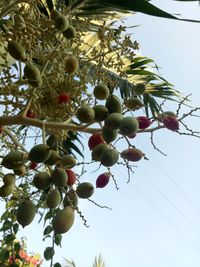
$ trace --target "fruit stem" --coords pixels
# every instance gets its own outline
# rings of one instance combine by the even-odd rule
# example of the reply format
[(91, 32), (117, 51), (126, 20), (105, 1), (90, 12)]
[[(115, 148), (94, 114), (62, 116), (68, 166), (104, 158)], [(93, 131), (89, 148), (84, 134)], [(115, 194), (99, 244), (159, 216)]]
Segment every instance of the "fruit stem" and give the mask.
[(47, 145), (46, 144), (46, 132), (45, 127), (46, 129), (45, 122), (43, 122), (42, 131), (42, 136), (43, 144)]
[(21, 114), (23, 117), (26, 117), (26, 115), (30, 107), (33, 97), (35, 93), (36, 89), (33, 89), (33, 90), (29, 99), (24, 109)]
[[(55, 233), (54, 231), (52, 238), (52, 248), (54, 251), (55, 239)], [(50, 267), (53, 267), (53, 260), (54, 254), (51, 258)]]

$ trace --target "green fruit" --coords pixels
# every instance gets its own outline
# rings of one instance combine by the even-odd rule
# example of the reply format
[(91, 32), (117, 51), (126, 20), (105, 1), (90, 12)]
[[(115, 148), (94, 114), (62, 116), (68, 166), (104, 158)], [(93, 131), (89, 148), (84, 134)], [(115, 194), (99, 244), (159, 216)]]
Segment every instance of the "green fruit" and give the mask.
[(77, 194), (79, 198), (83, 198), (84, 199), (88, 198), (92, 196), (94, 192), (94, 186), (90, 183), (86, 182), (82, 182), (84, 183), (80, 183), (77, 187), (76, 190), (76, 194)]
[(7, 197), (11, 194), (12, 194), (15, 188), (14, 184), (9, 184), (11, 185), (4, 185), (1, 187), (0, 188), (0, 197)]
[(49, 146), (48, 146), (44, 144), (39, 144), (37, 145), (36, 145), (30, 150), (29, 155), (29, 160), (33, 162), (40, 163), (46, 161), (49, 157), (51, 152)]
[(47, 138), (46, 144), (51, 148), (49, 149), (56, 150), (57, 150), (58, 144), (58, 140), (56, 136), (54, 135), (49, 135), (48, 140)]
[(101, 155), (102, 155), (104, 151), (108, 149), (108, 145), (101, 143), (103, 144), (98, 144), (97, 147), (96, 145), (92, 151), (92, 160), (99, 161), (100, 161), (101, 157)]
[(46, 200), (46, 204), (48, 208), (55, 208), (60, 204), (61, 200), (61, 195), (58, 189), (57, 188), (52, 190), (47, 194)]
[(77, 72), (79, 65), (79, 63), (76, 57), (72, 55), (66, 60), (65, 67), (65, 71), (69, 74), (75, 74), (73, 73)]
[(135, 85), (133, 89), (134, 93), (137, 95), (143, 95), (145, 93), (146, 89), (146, 87), (144, 83), (139, 83)]
[(104, 126), (103, 128), (102, 126), (102, 136), (104, 140), (108, 143), (112, 142), (117, 138), (118, 134), (118, 130), (114, 130), (108, 129), (108, 128)]
[(121, 102), (119, 98), (120, 97), (118, 97), (114, 95), (110, 95), (106, 100), (106, 104), (105, 105), (109, 111), (109, 113), (121, 113), (122, 111), (122, 107)]
[(10, 152), (5, 156), (4, 157), (1, 164), (2, 165), (6, 168), (9, 169), (14, 169), (21, 166), (22, 164), (26, 162), (27, 158), (27, 155), (24, 153), (20, 151), (14, 151)]
[(14, 174), (12, 173), (8, 173), (4, 175), (3, 177), (3, 181), (4, 185), (7, 185), (5, 186), (10, 185), (14, 185), (16, 180), (16, 178)]
[(122, 119), (119, 126), (120, 132), (123, 135), (130, 136), (135, 133), (137, 132), (139, 125), (138, 120), (136, 118), (132, 117), (126, 117)]
[(17, 212), (17, 219), (18, 223), (22, 225), (22, 227), (24, 227), (30, 224), (33, 220), (36, 214), (36, 208), (32, 201), (30, 200), (24, 200), (19, 204)]
[(60, 12), (56, 10), (52, 10), (50, 15), (52, 20), (55, 21), (57, 17), (61, 15), (61, 13)]
[(69, 22), (67, 18), (63, 15), (61, 14), (57, 14), (59, 15), (55, 16), (55, 25), (56, 29), (60, 30), (58, 31), (63, 31), (67, 30), (67, 29), (69, 26)]
[(105, 127), (111, 130), (117, 130), (119, 127), (119, 125), (121, 121), (123, 118), (123, 116), (119, 113), (111, 113), (105, 120)]
[(75, 28), (71, 25), (69, 25), (69, 27), (63, 32), (63, 36), (67, 39), (71, 39), (75, 38), (76, 34), (76, 32)]
[(44, 190), (48, 188), (50, 186), (51, 182), (50, 175), (46, 172), (40, 172), (36, 173), (34, 177), (32, 182), (35, 187), (40, 190)]
[(55, 232), (55, 234), (62, 234), (67, 232), (72, 226), (74, 222), (74, 209), (72, 207), (68, 206), (62, 210), (58, 211), (54, 218), (53, 217), (52, 224), (53, 228)]
[(7, 47), (7, 49), (9, 53), (13, 58), (17, 60), (24, 61), (26, 58), (26, 52), (24, 48), (18, 43), (14, 41), (9, 41)]
[(61, 157), (61, 159), (57, 164), (57, 166), (65, 169), (69, 169), (73, 168), (76, 164), (76, 159), (71, 155), (65, 155)]
[(110, 167), (116, 164), (119, 158), (119, 154), (117, 150), (115, 149), (108, 149), (104, 151), (101, 156), (101, 160), (100, 160), (102, 164), (103, 165), (107, 167)]
[(13, 170), (14, 174), (20, 176), (21, 176), (25, 175), (26, 171), (26, 166), (24, 165), (22, 165), (18, 167)]
[(50, 154), (49, 158), (45, 161), (43, 162), (46, 164), (51, 166), (56, 164), (60, 159), (60, 156), (58, 152), (54, 150), (50, 150)]
[(33, 87), (38, 87), (42, 86), (42, 84), (43, 82), (41, 77), (36, 78), (38, 79), (32, 80), (28, 80), (29, 85)]
[(63, 203), (64, 207), (69, 206), (77, 207), (78, 203), (78, 197), (75, 191), (73, 190), (69, 190), (71, 191), (67, 192), (63, 200)]
[(103, 100), (107, 98), (108, 98), (108, 97), (110, 93), (109, 88), (105, 85), (107, 84), (101, 83), (100, 83), (96, 86), (95, 87), (93, 93), (96, 99)]
[(65, 186), (68, 180), (68, 176), (65, 170), (61, 168), (55, 168), (52, 173), (51, 180), (54, 185), (61, 187)]
[(143, 107), (144, 106), (143, 102), (139, 99), (135, 97), (131, 97), (129, 98), (125, 101), (125, 105), (128, 109), (133, 110), (137, 110)]
[(94, 120), (98, 122), (104, 121), (109, 114), (109, 112), (107, 108), (105, 106), (101, 105), (97, 105), (93, 107), (93, 109), (95, 113), (95, 118)]
[(40, 71), (35, 65), (31, 64), (26, 64), (26, 66), (24, 68), (24, 78), (25, 78), (31, 81), (36, 81), (41, 78), (40, 75)]
[(77, 112), (77, 117), (81, 123), (89, 123), (93, 122), (95, 117), (95, 113), (93, 109), (94, 108), (92, 108), (87, 105), (84, 105), (78, 109)]

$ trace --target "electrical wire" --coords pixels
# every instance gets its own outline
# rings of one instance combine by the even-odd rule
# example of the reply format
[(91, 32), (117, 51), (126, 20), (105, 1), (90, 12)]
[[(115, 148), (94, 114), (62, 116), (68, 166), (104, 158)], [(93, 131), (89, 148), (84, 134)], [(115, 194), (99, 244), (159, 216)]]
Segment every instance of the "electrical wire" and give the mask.
[[(155, 156), (154, 158), (150, 152), (149, 154), (153, 160), (163, 172), (167, 177), (174, 185), (179, 192), (185, 199), (193, 208), (199, 215), (200, 217), (200, 210), (194, 203), (190, 198), (181, 188), (176, 182), (168, 173), (165, 169), (159, 162), (159, 161), (155, 159)], [(140, 143), (144, 148), (144, 145), (138, 140), (137, 139), (138, 143)], [(145, 149), (146, 151), (146, 146)]]
[(176, 232), (186, 241), (199, 253), (200, 251), (200, 247), (198, 246), (187, 237), (184, 233), (184, 232), (179, 229), (176, 225), (176, 224), (171, 221), (159, 208), (155, 205), (154, 204), (150, 199), (146, 197), (146, 195), (142, 193), (140, 189), (134, 184), (132, 184), (134, 188), (135, 191), (150, 205), (164, 220), (175, 229)]
[[(139, 190), (135, 183), (130, 183), (130, 185), (132, 185), (138, 194), (141, 195), (144, 200), (160, 215), (164, 220), (174, 228), (177, 233), (182, 236), (182, 238), (190, 244), (196, 251), (200, 252), (200, 247), (199, 247), (185, 235), (185, 233), (178, 228), (175, 223), (168, 218), (168, 216), (167, 216), (155, 205), (154, 204), (151, 200), (142, 193), (140, 189)], [(183, 213), (179, 211), (181, 215), (182, 214), (183, 214), (182, 216), (190, 225), (195, 231), (199, 233), (199, 232), (198, 228), (196, 231), (196, 227), (194, 227), (192, 223), (188, 222), (188, 220), (184, 215)], [(121, 173), (119, 174), (123, 175), (119, 167), (118, 168), (118, 173)], [(174, 204), (172, 205), (176, 207)], [(177, 207), (176, 210), (178, 209), (179, 210)]]
[(200, 230), (194, 225), (193, 224), (184, 214), (178, 207), (177, 209), (177, 206), (165, 195), (160, 189), (152, 180), (146, 173), (145, 174), (139, 166), (138, 169), (149, 182), (160, 194), (172, 207), (176, 210), (179, 214), (190, 226), (194, 231), (200, 235)]

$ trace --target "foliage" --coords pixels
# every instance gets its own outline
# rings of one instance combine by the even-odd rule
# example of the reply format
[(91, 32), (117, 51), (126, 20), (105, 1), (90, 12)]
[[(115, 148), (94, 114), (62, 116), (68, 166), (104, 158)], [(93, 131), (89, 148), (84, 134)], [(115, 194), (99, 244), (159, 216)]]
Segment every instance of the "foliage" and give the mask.
[[(15, 240), (11, 243), (7, 242), (5, 244), (5, 240), (1, 240), (0, 259), (0, 266), (7, 267), (7, 266), (20, 267), (37, 267), (41, 266), (42, 262), (42, 261), (39, 254), (33, 254), (27, 253), (25, 238), (20, 240)], [(5, 228), (5, 224), (4, 222), (4, 226)]]
[[(99, 207), (105, 208), (89, 198), (95, 194), (95, 187), (90, 181), (81, 182), (89, 163), (94, 169), (99, 168), (102, 172), (97, 181), (96, 187), (104, 188), (112, 179), (117, 190), (117, 178), (112, 173), (112, 167), (118, 164), (127, 171), (127, 179), (129, 183), (133, 169), (132, 162), (147, 159), (144, 152), (132, 145), (132, 139), (143, 133), (149, 133), (153, 148), (163, 153), (154, 143), (154, 132), (164, 128), (180, 135), (199, 137), (200, 133), (187, 126), (186, 119), (196, 115), (200, 108), (188, 108), (188, 113), (181, 114), (182, 105), (188, 104), (188, 97), (184, 97), (167, 81), (157, 73), (157, 67), (153, 60), (140, 55), (138, 50), (139, 44), (128, 35), (126, 26), (118, 22), (131, 10), (171, 18), (175, 18), (150, 5), (149, 1), (126, 1), (126, 5), (120, 1), (56, 1), (42, 1), (17, 0), (12, 2), (2, 1), (0, 5), (1, 31), (0, 39), (1, 95), (0, 101), (1, 107), (0, 125), (1, 139), (1, 178), (0, 197), (6, 203), (5, 212), (1, 215), (2, 248), (5, 244), (11, 250), (2, 252), (7, 256), (2, 264), (6, 264), (18, 232), (23, 227), (28, 227), (38, 216), (39, 222), (44, 221), (43, 241), (50, 238), (53, 244), (44, 250), (44, 257), (53, 267), (53, 258), (56, 246), (61, 246), (63, 234), (73, 226), (76, 212), (87, 227), (87, 223), (79, 208), (78, 202), (85, 198)], [(177, 110), (170, 111), (165, 108), (166, 101), (177, 103)], [(91, 162), (86, 162), (84, 158), (85, 153), (91, 154)], [(118, 151), (122, 142), (126, 149)], [(83, 139), (84, 135), (88, 140), (88, 148)], [(95, 263), (103, 266), (99, 257)], [(54, 266), (60, 266), (60, 263), (55, 263)]]

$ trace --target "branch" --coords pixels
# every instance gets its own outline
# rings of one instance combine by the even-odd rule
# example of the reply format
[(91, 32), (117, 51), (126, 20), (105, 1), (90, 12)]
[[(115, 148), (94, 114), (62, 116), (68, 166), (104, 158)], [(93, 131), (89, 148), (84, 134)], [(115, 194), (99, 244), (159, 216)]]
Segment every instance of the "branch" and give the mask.
[(32, 119), (19, 115), (15, 115), (13, 116), (4, 116), (0, 117), (0, 127), (7, 126), (19, 125), (23, 125), (37, 127), (42, 129), (45, 123), (45, 128), (51, 129), (66, 130), (71, 130), (77, 132), (83, 132), (92, 134), (101, 131), (101, 129), (95, 128), (88, 128), (88, 124), (80, 125), (76, 125), (68, 123), (48, 122), (49, 121), (46, 122), (36, 119)]
[(144, 130), (138, 130), (137, 133), (151, 133), (158, 130), (162, 128), (167, 128), (163, 125), (159, 125), (159, 126), (153, 128), (149, 128), (148, 130), (148, 128)]
[(193, 113), (200, 110), (200, 107), (197, 107), (191, 110), (191, 111), (186, 114), (182, 114), (184, 115), (180, 118), (180, 122), (181, 121), (185, 118), (189, 116), (194, 116)]

